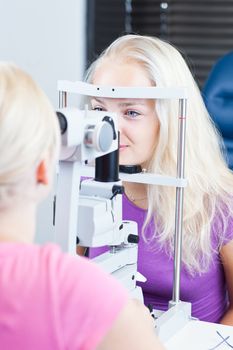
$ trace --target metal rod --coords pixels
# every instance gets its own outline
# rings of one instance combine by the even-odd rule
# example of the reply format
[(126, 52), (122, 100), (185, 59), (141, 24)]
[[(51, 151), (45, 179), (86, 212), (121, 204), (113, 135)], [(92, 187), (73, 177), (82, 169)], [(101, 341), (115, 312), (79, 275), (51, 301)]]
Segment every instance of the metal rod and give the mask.
[(59, 91), (59, 108), (62, 108), (67, 107), (67, 92), (65, 91)]
[[(183, 215), (183, 206), (184, 188), (178, 187), (176, 189), (176, 199), (175, 222), (174, 249), (174, 259), (173, 282), (173, 289), (172, 304), (180, 302), (180, 279), (181, 269), (182, 247), (182, 237)], [(187, 99), (179, 99), (179, 109), (178, 132), (178, 136), (177, 159), (177, 178), (184, 178), (185, 158), (185, 146), (186, 124)]]
[(55, 229), (55, 233), (56, 243), (62, 248), (64, 252), (67, 252), (73, 255), (76, 255), (77, 222), (78, 212), (79, 187), (80, 183), (80, 169), (81, 165), (80, 162), (72, 162), (60, 161), (59, 171), (56, 195), (56, 210)]

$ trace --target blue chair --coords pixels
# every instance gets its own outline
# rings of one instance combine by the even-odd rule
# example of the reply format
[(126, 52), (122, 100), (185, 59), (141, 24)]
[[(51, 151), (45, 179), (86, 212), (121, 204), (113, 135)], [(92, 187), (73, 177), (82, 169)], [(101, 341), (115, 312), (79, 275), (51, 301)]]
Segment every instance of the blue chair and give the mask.
[(215, 123), (223, 138), (226, 154), (226, 160), (228, 164), (229, 168), (233, 170), (233, 51), (220, 58), (217, 62), (213, 67), (205, 84), (203, 90), (203, 98), (209, 113)]

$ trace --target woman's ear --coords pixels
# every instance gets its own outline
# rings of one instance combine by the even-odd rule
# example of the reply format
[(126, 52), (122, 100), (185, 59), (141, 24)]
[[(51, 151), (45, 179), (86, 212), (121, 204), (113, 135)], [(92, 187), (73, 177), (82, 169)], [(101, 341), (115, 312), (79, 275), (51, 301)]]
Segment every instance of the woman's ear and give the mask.
[(37, 168), (36, 174), (37, 178), (37, 182), (38, 184), (40, 183), (46, 185), (48, 185), (48, 171), (47, 167), (46, 162), (45, 160), (42, 160), (39, 164)]

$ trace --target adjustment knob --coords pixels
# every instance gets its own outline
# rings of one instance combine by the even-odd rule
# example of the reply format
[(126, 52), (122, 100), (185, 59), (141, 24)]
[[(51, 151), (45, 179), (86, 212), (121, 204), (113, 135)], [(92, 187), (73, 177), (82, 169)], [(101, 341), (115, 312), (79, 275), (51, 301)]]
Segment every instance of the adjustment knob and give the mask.
[(128, 238), (127, 239), (128, 243), (133, 243), (138, 244), (139, 242), (139, 236), (134, 234), (129, 234)]

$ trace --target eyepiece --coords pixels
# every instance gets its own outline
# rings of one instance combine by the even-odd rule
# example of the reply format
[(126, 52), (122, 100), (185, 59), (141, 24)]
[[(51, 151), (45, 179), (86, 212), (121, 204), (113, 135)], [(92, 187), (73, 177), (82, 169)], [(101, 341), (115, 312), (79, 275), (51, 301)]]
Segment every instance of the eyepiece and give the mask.
[(66, 132), (67, 128), (67, 120), (64, 114), (62, 113), (57, 111), (56, 114), (58, 118), (59, 123), (61, 132), (61, 136), (62, 135)]

